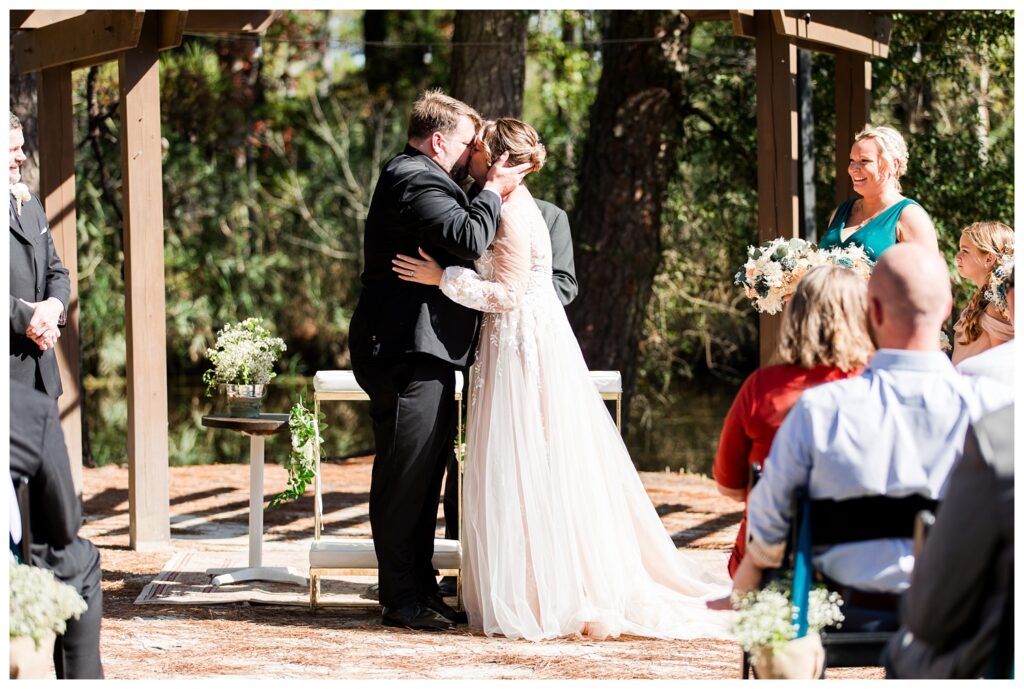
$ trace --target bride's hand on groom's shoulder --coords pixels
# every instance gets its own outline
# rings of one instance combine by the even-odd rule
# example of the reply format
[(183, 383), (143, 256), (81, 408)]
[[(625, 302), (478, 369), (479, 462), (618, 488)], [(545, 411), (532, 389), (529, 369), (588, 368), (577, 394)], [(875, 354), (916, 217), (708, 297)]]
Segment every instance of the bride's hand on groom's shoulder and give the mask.
[(393, 260), (393, 270), (402, 281), (413, 282), (428, 285), (439, 286), (443, 271), (442, 267), (428, 254), (421, 247), (418, 250), (422, 260), (399, 254)]
[(508, 150), (499, 156), (489, 170), (484, 188), (494, 191), (504, 198), (518, 186), (534, 166), (530, 161), (511, 167), (505, 166), (509, 156)]

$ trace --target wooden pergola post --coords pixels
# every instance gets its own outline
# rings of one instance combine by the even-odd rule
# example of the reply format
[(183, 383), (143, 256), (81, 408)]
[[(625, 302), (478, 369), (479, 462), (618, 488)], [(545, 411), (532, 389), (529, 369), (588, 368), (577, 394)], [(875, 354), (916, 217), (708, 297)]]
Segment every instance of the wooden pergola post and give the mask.
[(840, 49), (835, 56), (836, 81), (835, 86), (836, 134), (835, 162), (836, 166), (836, 205), (853, 195), (852, 183), (847, 172), (850, 148), (854, 137), (868, 122), (872, 81), (871, 61), (868, 56)]
[[(780, 237), (791, 238), (799, 236), (798, 193), (798, 117), (796, 84), (797, 70), (797, 48), (790, 40), (776, 32), (770, 11), (755, 10), (758, 144), (758, 205), (759, 239), (761, 243)], [(760, 314), (760, 361), (767, 362), (775, 351), (781, 319), (779, 315)]]
[(120, 53), (119, 62), (126, 307), (129, 482), (130, 547), (141, 551), (169, 543), (168, 428), (165, 315), (164, 239), (161, 149), (159, 73), (159, 18), (157, 13), (146, 13), (137, 47)]
[(74, 119), (72, 99), (71, 69), (68, 64), (40, 70), (38, 85), (38, 130), (45, 135), (39, 136), (40, 182), (40, 198), (50, 225), (50, 231), (56, 250), (69, 274), (70, 282), (70, 295), (66, 316), (66, 324), (61, 333), (57, 354), (63, 392), (58, 402), (61, 424), (71, 466), (76, 492), (80, 495), (82, 491), (82, 397), (80, 359), (80, 338), (75, 190), (74, 145)]

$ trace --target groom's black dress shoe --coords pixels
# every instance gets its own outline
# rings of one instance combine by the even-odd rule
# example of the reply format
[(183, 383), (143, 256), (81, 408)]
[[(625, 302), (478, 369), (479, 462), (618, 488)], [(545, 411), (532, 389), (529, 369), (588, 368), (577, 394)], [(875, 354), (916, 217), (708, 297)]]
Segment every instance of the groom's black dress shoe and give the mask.
[(455, 597), (457, 594), (457, 578), (453, 576), (444, 576), (439, 583), (439, 593), (441, 596), (446, 598), (451, 597)]
[(385, 626), (399, 627), (424, 631), (445, 631), (454, 629), (454, 623), (428, 607), (420, 604), (416, 604), (397, 608), (383, 607), (382, 622)]
[(450, 606), (437, 594), (421, 597), (421, 604), (440, 615), (452, 623), (461, 625), (469, 623), (467, 615), (464, 611), (458, 611)]

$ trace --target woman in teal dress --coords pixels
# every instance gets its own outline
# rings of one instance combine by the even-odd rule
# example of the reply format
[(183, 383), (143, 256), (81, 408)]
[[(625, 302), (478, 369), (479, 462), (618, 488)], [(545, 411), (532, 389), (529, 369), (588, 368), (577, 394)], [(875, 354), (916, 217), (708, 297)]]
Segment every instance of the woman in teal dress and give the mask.
[(917, 202), (902, 195), (899, 179), (907, 170), (908, 150), (903, 137), (894, 129), (887, 127), (873, 127), (869, 125), (856, 136), (851, 150), (848, 171), (855, 191), (861, 197), (845, 201), (833, 213), (826, 231), (819, 244), (822, 249), (855, 245), (862, 247), (869, 257), (875, 262), (886, 249), (898, 242), (918, 242), (939, 251), (934, 227), (927, 213)]

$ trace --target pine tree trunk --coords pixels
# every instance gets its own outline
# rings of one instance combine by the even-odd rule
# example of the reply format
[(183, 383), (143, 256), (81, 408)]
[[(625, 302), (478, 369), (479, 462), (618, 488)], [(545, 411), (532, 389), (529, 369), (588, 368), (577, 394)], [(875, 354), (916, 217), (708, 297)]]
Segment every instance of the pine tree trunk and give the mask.
[(491, 11), (479, 10), (461, 10), (456, 12), (453, 39), (451, 85), (451, 95), (471, 105), (485, 118), (521, 117), (525, 79), (526, 41), (529, 12), (514, 10)]
[(636, 382), (638, 350), (654, 280), (661, 256), (662, 213), (670, 180), (675, 175), (681, 136), (682, 73), (689, 29), (687, 19), (679, 12), (653, 11), (614, 11), (605, 13), (602, 73), (592, 111), (589, 132), (581, 167), (579, 192), (572, 224), (579, 295), (568, 311), (589, 368), (593, 370), (618, 370), (622, 372), (626, 410)]

